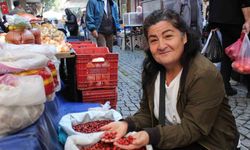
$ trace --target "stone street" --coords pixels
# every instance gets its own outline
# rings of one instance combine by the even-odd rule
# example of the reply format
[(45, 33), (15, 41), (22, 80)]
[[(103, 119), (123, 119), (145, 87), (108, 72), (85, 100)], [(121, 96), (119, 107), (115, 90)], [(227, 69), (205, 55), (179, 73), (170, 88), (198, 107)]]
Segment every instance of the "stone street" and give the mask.
[[(135, 51), (127, 50), (122, 50), (121, 51), (119, 47), (115, 47), (114, 53), (119, 53), (119, 68), (118, 77), (119, 75), (118, 84), (118, 94), (117, 109), (124, 117), (132, 115), (136, 112), (139, 107), (139, 103), (141, 96), (142, 92), (141, 83), (141, 78), (142, 64), (144, 57), (144, 52), (141, 50), (133, 50)], [(229, 98), (229, 103), (236, 119), (237, 126), (239, 131), (241, 135), (241, 142), (242, 146), (241, 149), (246, 150), (250, 149), (250, 99), (247, 99), (246, 96), (247, 91), (245, 87), (239, 84), (234, 86), (238, 90), (238, 94)]]

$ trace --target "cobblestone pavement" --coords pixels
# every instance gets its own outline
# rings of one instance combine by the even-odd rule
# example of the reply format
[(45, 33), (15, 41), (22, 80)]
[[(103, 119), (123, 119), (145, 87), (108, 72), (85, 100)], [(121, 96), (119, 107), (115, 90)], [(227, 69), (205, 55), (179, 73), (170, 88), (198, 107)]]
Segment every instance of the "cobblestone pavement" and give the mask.
[[(127, 50), (121, 50), (116, 46), (114, 52), (119, 53), (119, 67), (118, 78), (119, 76), (118, 83), (118, 100), (117, 109), (124, 117), (132, 115), (136, 112), (139, 107), (139, 103), (141, 96), (142, 92), (141, 85), (141, 79), (142, 63), (144, 58), (144, 54), (142, 50), (133, 50), (135, 51)], [(241, 142), (242, 146), (241, 149), (246, 150), (250, 149), (250, 99), (246, 99), (246, 93), (247, 91), (245, 87), (239, 84), (234, 86), (238, 90), (238, 94), (229, 98), (229, 104), (230, 104), (237, 123), (238, 129), (241, 135)]]

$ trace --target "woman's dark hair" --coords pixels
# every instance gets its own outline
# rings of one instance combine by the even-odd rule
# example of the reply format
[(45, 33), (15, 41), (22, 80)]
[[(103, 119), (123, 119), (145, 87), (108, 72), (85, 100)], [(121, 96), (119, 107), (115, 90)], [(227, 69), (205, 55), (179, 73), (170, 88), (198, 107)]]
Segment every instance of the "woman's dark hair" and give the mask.
[[(201, 48), (200, 42), (198, 36), (192, 31), (181, 17), (175, 12), (171, 10), (157, 10), (153, 12), (145, 19), (143, 26), (144, 28), (144, 34), (146, 38), (147, 41), (148, 39), (148, 31), (151, 26), (156, 24), (161, 21), (166, 21), (170, 23), (177, 29), (182, 33), (186, 33), (187, 37), (187, 41), (185, 45), (184, 44), (184, 49), (183, 53), (181, 57), (181, 65), (182, 65), (184, 69), (186, 65), (188, 65), (190, 60), (192, 60)], [(165, 70), (165, 68), (160, 64), (155, 61), (149, 49), (145, 51), (146, 53), (146, 57), (143, 63), (142, 84), (143, 90), (145, 90), (146, 85), (153, 81), (154, 78), (160, 70)]]

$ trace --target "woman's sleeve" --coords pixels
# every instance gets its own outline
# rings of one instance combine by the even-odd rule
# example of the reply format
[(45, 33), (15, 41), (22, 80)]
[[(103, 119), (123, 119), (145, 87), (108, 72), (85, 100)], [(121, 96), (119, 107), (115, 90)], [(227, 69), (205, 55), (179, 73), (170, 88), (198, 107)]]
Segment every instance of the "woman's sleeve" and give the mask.
[(143, 97), (140, 103), (140, 107), (139, 109), (133, 116), (129, 117), (126, 118), (125, 121), (128, 122), (128, 132), (133, 131), (137, 131), (142, 130), (142, 129), (147, 127), (151, 127), (152, 120), (151, 119), (149, 107), (148, 100), (146, 93), (147, 92), (144, 92)]
[(165, 149), (170, 149), (185, 146), (197, 141), (203, 136), (209, 135), (212, 128), (219, 113), (225, 94), (222, 78), (219, 73), (211, 70), (207, 70), (196, 74), (200, 74), (194, 76), (192, 81), (186, 85), (188, 89), (186, 92), (185, 98), (187, 99), (183, 112), (181, 119), (181, 123), (177, 125), (156, 126), (160, 132), (160, 139), (158, 143), (157, 142), (157, 147)]

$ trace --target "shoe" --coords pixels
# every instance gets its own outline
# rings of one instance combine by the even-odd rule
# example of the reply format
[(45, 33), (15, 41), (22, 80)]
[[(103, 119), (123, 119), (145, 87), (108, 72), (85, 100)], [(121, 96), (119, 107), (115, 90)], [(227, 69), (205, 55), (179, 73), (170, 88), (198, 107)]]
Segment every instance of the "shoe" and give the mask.
[(250, 98), (250, 92), (248, 92), (246, 96), (246, 98)]
[(230, 89), (226, 89), (226, 93), (228, 96), (232, 96), (237, 94), (237, 90), (233, 88), (228, 88)]

